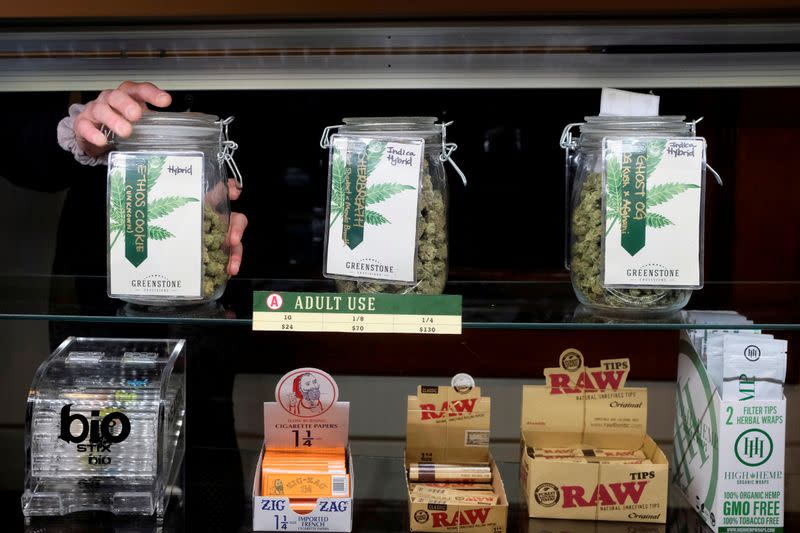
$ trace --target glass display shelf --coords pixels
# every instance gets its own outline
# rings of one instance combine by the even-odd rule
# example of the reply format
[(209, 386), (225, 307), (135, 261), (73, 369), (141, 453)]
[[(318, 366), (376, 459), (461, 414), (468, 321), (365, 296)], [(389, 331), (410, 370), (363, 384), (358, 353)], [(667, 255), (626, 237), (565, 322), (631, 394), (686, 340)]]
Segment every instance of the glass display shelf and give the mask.
[[(212, 530), (203, 528), (203, 524), (213, 524), (213, 531), (252, 532), (252, 498), (249, 492), (258, 455), (258, 450), (228, 451), (235, 461), (241, 460), (243, 477), (246, 486), (236, 492), (235, 499), (227, 498), (228, 507), (221, 508), (213, 503), (220, 501), (219, 495), (226, 487), (222, 478), (217, 484), (206, 482), (192, 482), (192, 464), (186, 464), (187, 483), (181, 497), (176, 498), (163, 526), (159, 528), (152, 519), (126, 519), (102, 513), (87, 513), (65, 517), (37, 519), (25, 530), (19, 508), (19, 494), (12, 491), (0, 492), (0, 508), (10, 512), (7, 531), (43, 532), (48, 531), (91, 532), (102, 531), (149, 532), (162, 531), (167, 532)], [(405, 489), (403, 463), (400, 457), (355, 456), (355, 507), (353, 532), (399, 533), (409, 531), (407, 497)], [(529, 519), (519, 484), (518, 462), (498, 462), (509, 502), (507, 532), (512, 533), (540, 533), (557, 531), (561, 533), (584, 533), (599, 531), (606, 533), (664, 533), (676, 531), (711, 532), (674, 486), (670, 488), (669, 510), (666, 525), (660, 524)], [(800, 513), (790, 511), (785, 514), (785, 531), (797, 531), (800, 526)], [(787, 489), (797, 484), (790, 473), (786, 480)], [(784, 497), (787, 503), (794, 501), (792, 492), (788, 489)], [(203, 465), (193, 465), (200, 470)]]
[[(783, 281), (769, 282), (711, 282), (692, 296), (688, 309), (733, 310), (753, 320), (754, 324), (687, 325), (679, 312), (666, 318), (621, 320), (594, 315), (577, 301), (568, 280), (557, 279), (520, 281), (450, 281), (445, 293), (463, 295), (463, 328), (468, 329), (549, 329), (553, 330), (614, 329), (678, 330), (688, 328), (724, 328), (778, 330), (800, 330), (800, 282)], [(216, 303), (198, 306), (170, 307), (140, 307), (109, 298), (106, 293), (106, 278), (102, 276), (0, 276), (0, 320), (36, 320), (80, 322), (147, 323), (252, 326), (252, 292), (256, 290), (279, 291), (335, 292), (332, 280), (288, 279), (232, 279), (224, 296)]]

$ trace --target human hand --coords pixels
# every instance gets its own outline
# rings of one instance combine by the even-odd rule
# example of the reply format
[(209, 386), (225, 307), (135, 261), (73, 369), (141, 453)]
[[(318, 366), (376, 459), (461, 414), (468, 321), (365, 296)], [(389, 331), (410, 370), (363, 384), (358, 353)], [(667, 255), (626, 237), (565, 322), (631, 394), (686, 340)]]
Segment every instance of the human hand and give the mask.
[(105, 126), (119, 136), (128, 137), (132, 132), (132, 123), (140, 119), (143, 112), (147, 110), (148, 103), (158, 107), (166, 107), (170, 105), (172, 100), (171, 96), (151, 83), (139, 83), (126, 80), (115, 89), (102, 91), (96, 99), (88, 103), (83, 110), (74, 121), (74, 129), (77, 143), (83, 152), (89, 156), (96, 157), (108, 150), (108, 141), (105, 135), (100, 131), (100, 127)]
[(226, 238), (226, 245), (229, 247), (230, 253), (227, 269), (229, 276), (237, 276), (241, 265), (243, 253), (242, 237), (248, 223), (248, 219), (243, 213), (233, 212), (231, 214), (228, 234)]
[[(243, 253), (242, 237), (248, 224), (248, 219), (244, 214), (232, 211), (226, 243), (230, 248), (230, 254), (228, 266), (228, 275), (233, 276), (238, 274), (241, 265)], [(241, 196), (241, 189), (237, 187), (235, 180), (231, 178), (227, 179), (228, 190), (228, 194), (230, 201), (235, 201)]]
[[(223, 246), (223, 248), (229, 252), (229, 259), (227, 267), (227, 271), (230, 276), (237, 275), (241, 264), (243, 252), (242, 239), (243, 235), (248, 223), (248, 219), (244, 214), (236, 212), (231, 212), (228, 227), (228, 231)], [(207, 192), (205, 196), (205, 201), (207, 205), (215, 206), (238, 199), (241, 194), (241, 190), (236, 185), (235, 180), (229, 178), (225, 186), (222, 182), (218, 183)]]

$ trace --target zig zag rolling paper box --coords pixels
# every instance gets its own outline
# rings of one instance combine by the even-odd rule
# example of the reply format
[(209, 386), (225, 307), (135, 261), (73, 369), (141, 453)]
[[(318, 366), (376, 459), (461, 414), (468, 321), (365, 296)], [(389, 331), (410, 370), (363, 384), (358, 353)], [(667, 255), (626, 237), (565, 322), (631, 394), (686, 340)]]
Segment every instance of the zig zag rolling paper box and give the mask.
[(253, 483), (253, 531), (319, 531), (350, 532), (352, 528), (354, 483), (353, 462), (349, 446), (349, 402), (338, 402), (338, 388), (332, 377), (323, 371), (312, 368), (301, 368), (289, 372), (279, 380), (275, 394), (276, 402), (264, 402), (265, 443), (258, 460)]

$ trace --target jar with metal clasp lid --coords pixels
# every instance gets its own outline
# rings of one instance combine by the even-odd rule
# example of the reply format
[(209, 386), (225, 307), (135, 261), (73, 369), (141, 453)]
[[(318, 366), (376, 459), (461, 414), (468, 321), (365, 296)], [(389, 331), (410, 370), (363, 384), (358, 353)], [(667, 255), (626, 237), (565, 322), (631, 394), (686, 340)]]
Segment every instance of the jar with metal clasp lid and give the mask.
[(108, 185), (108, 295), (131, 303), (156, 306), (186, 305), (214, 301), (223, 294), (228, 280), (227, 267), (230, 251), (226, 238), (230, 221), (230, 204), (228, 194), (229, 170), (238, 188), (242, 188), (242, 177), (232, 157), (239, 145), (229, 139), (228, 127), (234, 117), (220, 120), (217, 116), (192, 112), (147, 112), (134, 125), (130, 137), (110, 139), (114, 150), (109, 154)]
[[(341, 187), (337, 186), (335, 172), (336, 149), (332, 142), (331, 131), (337, 129), (337, 135), (358, 139), (367, 143), (373, 142), (381, 146), (394, 142), (401, 143), (423, 141), (419, 182), (393, 189), (397, 184), (387, 184), (383, 190), (380, 184), (367, 187), (365, 227), (368, 235), (372, 227), (388, 224), (388, 220), (375, 210), (385, 208), (383, 202), (403, 189), (416, 189), (416, 238), (414, 252), (413, 281), (396, 282), (390, 279), (379, 279), (368, 271), (353, 272), (348, 274), (331, 274), (328, 261), (331, 242), (326, 232), (326, 276), (335, 278), (336, 287), (339, 292), (441, 294), (447, 281), (448, 265), (448, 188), (444, 165), (448, 160), (466, 185), (465, 176), (450, 158), (457, 145), (446, 142), (446, 127), (452, 123), (437, 123), (436, 117), (357, 117), (343, 119), (342, 125), (325, 128), (321, 142), (321, 148), (332, 148), (331, 165), (334, 173), (329, 191), (328, 230), (332, 231), (342, 224), (343, 201), (338, 198)], [(397, 246), (397, 242), (383, 241), (382, 246)], [(371, 265), (379, 262), (370, 257)]]
[[(616, 116), (594, 116), (585, 118), (585, 122), (566, 125), (559, 142), (566, 152), (566, 180), (568, 223), (566, 261), (575, 293), (579, 301), (593, 311), (612, 316), (629, 317), (668, 315), (682, 309), (689, 301), (693, 289), (677, 287), (642, 286), (614, 287), (605, 285), (602, 271), (605, 235), (619, 222), (620, 216), (604, 197), (604, 166), (607, 157), (604, 153), (604, 143), (609, 139), (635, 139), (645, 148), (653, 139), (694, 138), (697, 121), (688, 121), (682, 116), (625, 117)], [(702, 277), (702, 219), (703, 194), (701, 186), (689, 185), (693, 189), (700, 189), (700, 237), (699, 268)], [(703, 159), (702, 174), (707, 169), (721, 182), (719, 177)], [(647, 224), (653, 232), (659, 229), (657, 221), (648, 219)], [(579, 127), (580, 136), (573, 139), (572, 130)], [(675, 195), (686, 192), (679, 187), (673, 190)], [(659, 214), (648, 214), (655, 218)], [(663, 142), (659, 149), (664, 150)]]

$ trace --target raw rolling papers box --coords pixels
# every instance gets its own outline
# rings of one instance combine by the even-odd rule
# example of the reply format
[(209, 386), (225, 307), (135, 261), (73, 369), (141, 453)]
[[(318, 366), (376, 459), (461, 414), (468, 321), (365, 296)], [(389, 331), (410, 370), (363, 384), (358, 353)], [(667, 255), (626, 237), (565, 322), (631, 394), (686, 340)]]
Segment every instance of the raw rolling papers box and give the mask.
[(714, 532), (757, 532), (784, 531), (784, 480), (786, 399), (772, 400), (723, 401), (687, 334), (684, 330), (681, 335), (676, 396), (676, 417), (674, 429), (674, 445), (673, 474), (676, 485), (691, 505)]
[[(546, 384), (542, 386), (523, 386), (522, 406), (520, 478), (530, 518), (559, 518), (575, 520), (591, 520), (666, 523), (669, 467), (666, 456), (647, 433), (647, 389), (624, 387), (630, 367), (628, 359), (602, 360), (599, 368), (585, 368), (582, 354), (576, 350), (567, 350), (560, 356), (560, 368), (545, 369)], [(596, 457), (589, 461), (581, 459), (542, 460), (532, 458), (536, 449), (556, 448), (630, 450), (651, 464), (633, 464), (625, 460), (602, 462)]]
[(491, 398), (481, 396), (479, 386), (461, 393), (452, 387), (419, 386), (416, 396), (408, 396), (407, 421), (407, 442), (405, 454), (405, 469), (407, 473), (410, 463), (433, 463), (488, 464), (492, 474), (491, 486), (498, 498), (495, 504), (462, 504), (417, 503), (412, 501), (410, 484), (406, 475), (407, 489), (409, 497), (409, 516), (410, 530), (423, 532), (466, 531), (473, 533), (502, 533), (506, 531), (508, 501), (498, 468), (489, 451), (490, 417)]
[[(264, 418), (265, 440), (256, 467), (253, 484), (253, 531), (326, 531), (347, 533), (352, 531), (353, 513), (354, 475), (353, 462), (348, 440), (349, 430), (349, 402), (337, 402), (338, 389), (332, 378), (326, 373), (316, 369), (299, 369), (288, 373), (280, 380), (276, 389), (276, 402), (264, 402)], [(289, 496), (262, 496), (262, 463), (266, 448), (281, 450), (306, 449), (345, 448), (346, 466), (346, 485), (337, 489), (349, 493), (349, 497), (320, 497), (315, 500), (304, 499), (301, 505), (295, 504), (298, 509), (307, 508), (311, 511), (297, 512), (292, 506)]]

